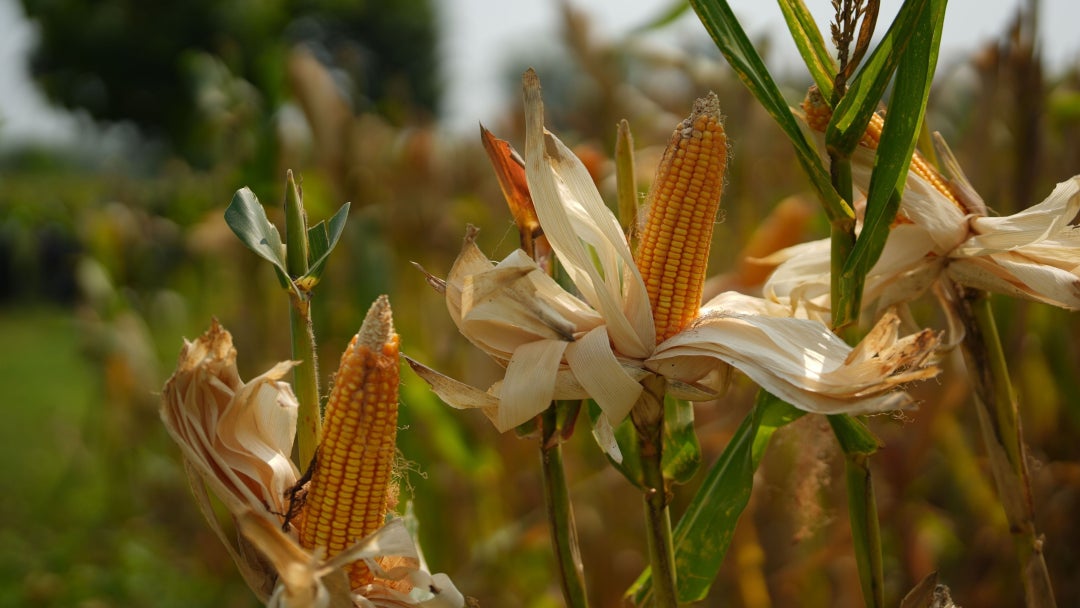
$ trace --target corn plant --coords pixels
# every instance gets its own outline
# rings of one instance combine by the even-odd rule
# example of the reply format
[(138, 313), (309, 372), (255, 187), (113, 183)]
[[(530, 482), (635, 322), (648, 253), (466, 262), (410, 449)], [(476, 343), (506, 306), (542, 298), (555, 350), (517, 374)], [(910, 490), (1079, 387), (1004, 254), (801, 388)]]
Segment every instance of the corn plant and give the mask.
[[(734, 72), (787, 136), (829, 223), (830, 238), (766, 253), (772, 273), (756, 295), (727, 291), (706, 300), (707, 265), (731, 150), (718, 97), (705, 91), (671, 133), (647, 195), (639, 201), (630, 123), (618, 123), (615, 150), (617, 200), (606, 204), (583, 161), (548, 128), (539, 73), (529, 68), (522, 77), (525, 131), (522, 153), (481, 127), (481, 138), (518, 231), (520, 248), (494, 262), (477, 246), (478, 227), (466, 226), (461, 251), (444, 277), (420, 269), (461, 334), (504, 369), (500, 380), (485, 389), (457, 380), (408, 355), (400, 355), (447, 405), (481, 412), (497, 429), (536, 442), (556, 571), (567, 606), (588, 607), (588, 565), (582, 562), (561, 444), (586, 426), (610, 465), (640, 492), (649, 566), (625, 593), (624, 601), (666, 608), (700, 601), (708, 595), (751, 497), (756, 471), (776, 431), (808, 414), (824, 416), (844, 459), (850, 528), (863, 603), (886, 606), (885, 563), (871, 461), (882, 446), (865, 416), (914, 407), (908, 386), (939, 375), (938, 356), (946, 345), (961, 343), (976, 393), (976, 409), (995, 482), (1014, 540), (1028, 607), (1055, 605), (1036, 521), (1018, 408), (987, 294), (997, 292), (1071, 309), (1080, 308), (1077, 214), (1080, 210), (1080, 175), (1060, 184), (1043, 203), (1009, 217), (992, 217), (940, 136), (934, 153), (917, 150), (941, 40), (945, 0), (907, 0), (876, 46), (877, 0), (835, 0), (830, 48), (801, 0), (780, 0), (780, 8), (814, 84), (799, 109), (793, 110), (725, 0), (690, 0), (690, 5)], [(320, 408), (309, 302), (345, 223), (347, 205), (327, 223), (308, 228), (299, 189), (289, 174), (286, 192), (286, 245), (250, 191), (240, 190), (225, 219), (246, 245), (272, 264), (292, 303), (293, 358), (247, 384), (238, 378), (230, 336), (219, 325), (185, 348), (163, 395), (162, 418), (182, 449), (198, 502), (259, 598), (274, 606), (465, 606), (466, 600), (445, 575), (429, 573), (402, 520), (394, 517), (398, 362), (400, 345), (386, 297), (377, 299), (343, 357), (324, 411)], [(696, 477), (702, 461), (693, 402), (722, 402), (735, 371), (758, 385), (757, 399), (681, 513), (671, 512), (678, 486)], [(914, 327), (907, 304), (923, 294), (935, 295), (950, 323), (949, 333)], [(904, 608), (949, 605), (948, 590), (929, 577), (903, 599)], [(212, 513), (211, 494), (225, 505), (242, 535), (231, 542)], [(293, 435), (298, 438), (299, 464), (291, 460)], [(292, 386), (281, 379), (295, 368)]]

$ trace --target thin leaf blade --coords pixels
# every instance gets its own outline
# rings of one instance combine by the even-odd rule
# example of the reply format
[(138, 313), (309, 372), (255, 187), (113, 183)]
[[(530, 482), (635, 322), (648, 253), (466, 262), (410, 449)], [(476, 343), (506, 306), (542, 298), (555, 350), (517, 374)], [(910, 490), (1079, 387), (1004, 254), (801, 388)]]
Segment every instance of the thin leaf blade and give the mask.
[(325, 269), (326, 262), (330, 254), (337, 245), (346, 224), (351, 203), (345, 202), (327, 222), (320, 222), (309, 231), (310, 260), (310, 268), (305, 277), (317, 282), (321, 277)]
[(813, 80), (826, 99), (832, 98), (833, 82), (837, 69), (835, 62), (825, 46), (824, 40), (811, 14), (802, 0), (777, 0), (789, 30)]

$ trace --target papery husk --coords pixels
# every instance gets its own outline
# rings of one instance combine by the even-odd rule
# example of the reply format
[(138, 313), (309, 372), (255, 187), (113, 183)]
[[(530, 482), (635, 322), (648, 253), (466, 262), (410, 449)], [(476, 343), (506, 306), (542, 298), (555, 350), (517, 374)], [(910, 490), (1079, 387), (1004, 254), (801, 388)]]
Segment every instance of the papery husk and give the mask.
[(281, 380), (293, 365), (289, 362), (280, 363), (247, 383), (243, 382), (236, 367), (236, 353), (230, 333), (214, 321), (207, 332), (193, 342), (185, 342), (175, 371), (163, 388), (160, 413), (167, 430), (181, 448), (193, 494), (204, 516), (230, 553), (248, 584), (262, 600), (266, 600), (277, 576), (257, 552), (243, 539), (230, 539), (215, 515), (210, 494), (222, 502), (232, 515), (254, 510), (281, 523), (288, 508), (285, 492), (295, 484), (300, 475), (289, 457), (295, 432), (297, 401), (289, 385)]

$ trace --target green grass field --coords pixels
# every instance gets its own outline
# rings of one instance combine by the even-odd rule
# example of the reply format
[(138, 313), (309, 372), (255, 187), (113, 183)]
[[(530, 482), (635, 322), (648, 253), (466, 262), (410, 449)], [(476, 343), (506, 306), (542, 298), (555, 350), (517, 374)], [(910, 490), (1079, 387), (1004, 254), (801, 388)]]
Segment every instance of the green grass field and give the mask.
[[(191, 540), (192, 546), (178, 547), (167, 544), (169, 522), (184, 523), (198, 515), (189, 506), (179, 467), (155, 450), (165, 439), (158, 426), (126, 424), (156, 416), (155, 411), (117, 412), (102, 397), (105, 381), (81, 342), (85, 336), (71, 311), (47, 307), (5, 309), (0, 315), (0, 333), (6, 345), (0, 357), (0, 382), (6, 419), (0, 427), (0, 457), (4, 462), (4, 489), (0, 497), (0, 599), (0, 606), (104, 607), (109, 606), (253, 606), (252, 594), (233, 575), (226, 555), (221, 563), (200, 563), (200, 547), (219, 555), (215, 538), (197, 533)], [(148, 428), (126, 442), (119, 436), (127, 429)], [(161, 436), (144, 437), (147, 431)], [(143, 407), (151, 401), (136, 400)]]

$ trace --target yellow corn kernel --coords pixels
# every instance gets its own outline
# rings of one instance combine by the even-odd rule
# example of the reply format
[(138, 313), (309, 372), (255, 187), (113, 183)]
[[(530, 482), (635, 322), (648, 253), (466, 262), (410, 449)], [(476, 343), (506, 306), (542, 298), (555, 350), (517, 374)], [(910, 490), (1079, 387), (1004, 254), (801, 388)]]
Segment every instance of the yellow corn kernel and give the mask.
[[(370, 308), (358, 333), (353, 338), (343, 355), (325, 411), (323, 433), (306, 499), (304, 519), (299, 533), (301, 545), (310, 551), (321, 546), (329, 557), (335, 555), (382, 526), (386, 515), (391, 474), (396, 455), (396, 443), (399, 371), (399, 336), (394, 332), (388, 299), (382, 295)], [(352, 589), (372, 581), (372, 575), (364, 562), (354, 562), (348, 569)]]
[(661, 160), (647, 198), (648, 208), (635, 259), (650, 298), (658, 343), (678, 333), (696, 317), (700, 307), (715, 219), (719, 206), (727, 158), (727, 142), (716, 95), (711, 93), (707, 97), (697, 100), (689, 117), (677, 126)]
[[(933, 186), (937, 191), (947, 198), (962, 211), (966, 213), (964, 207), (959, 201), (944, 178), (938, 172), (919, 152), (915, 151), (911, 162), (910, 171), (918, 175)], [(825, 132), (832, 115), (831, 109), (814, 86), (803, 101), (802, 107), (806, 116), (807, 124), (813, 129), (820, 132)], [(859, 143), (869, 149), (876, 150), (879, 144), (884, 122), (883, 117), (876, 112), (872, 117), (864, 134)], [(901, 221), (899, 215), (897, 221)]]

